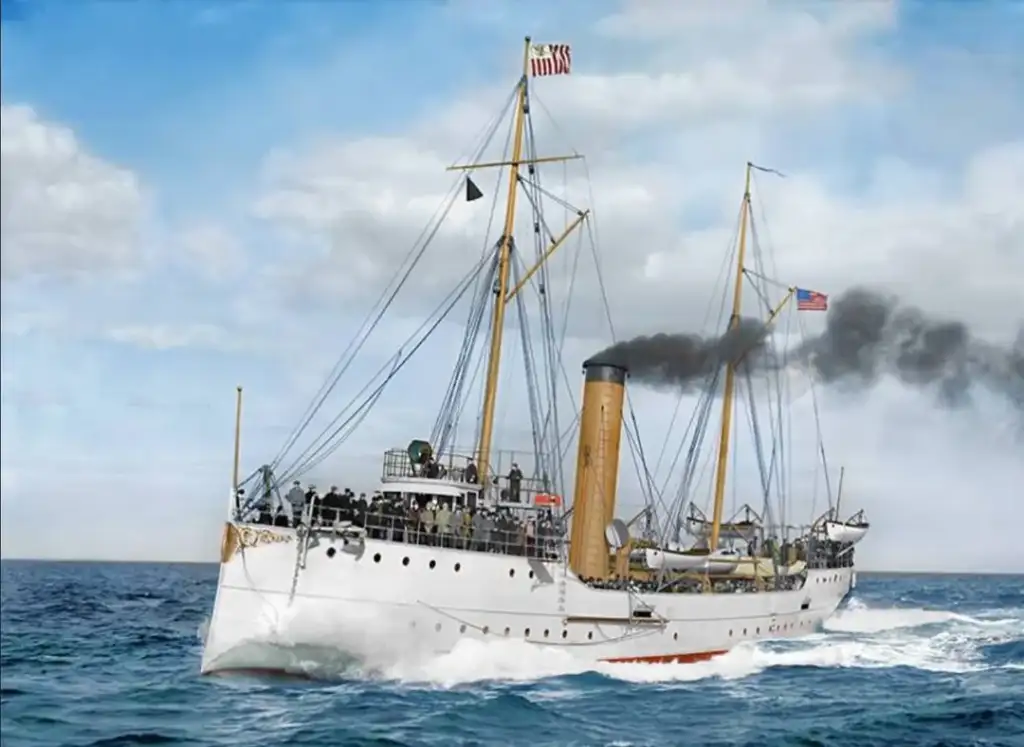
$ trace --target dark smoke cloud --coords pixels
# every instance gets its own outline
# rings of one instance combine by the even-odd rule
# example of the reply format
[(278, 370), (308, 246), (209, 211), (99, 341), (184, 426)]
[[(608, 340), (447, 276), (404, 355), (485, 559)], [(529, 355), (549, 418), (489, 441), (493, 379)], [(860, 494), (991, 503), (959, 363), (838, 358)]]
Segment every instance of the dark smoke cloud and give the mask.
[[(871, 386), (883, 375), (893, 375), (910, 386), (935, 388), (943, 405), (956, 406), (969, 403), (972, 386), (980, 385), (1002, 395), (1024, 415), (1024, 325), (1011, 347), (1000, 347), (973, 337), (964, 323), (930, 318), (916, 308), (901, 305), (896, 298), (867, 289), (853, 289), (832, 300), (824, 332), (788, 354), (789, 361), (803, 363), (828, 384)], [(703, 338), (696, 335), (663, 333), (618, 343), (590, 358), (594, 362), (606, 362), (627, 367), (633, 380), (652, 386), (691, 389), (703, 385), (708, 375), (730, 360), (763, 370), (780, 364), (765, 347), (767, 334), (760, 321), (743, 319), (737, 327), (719, 338)]]
[(591, 357), (587, 363), (605, 363), (625, 367), (633, 379), (652, 386), (689, 389), (701, 385), (707, 376), (730, 361), (736, 363), (762, 351), (768, 332), (762, 322), (751, 319), (741, 319), (740, 323), (720, 337), (704, 338), (698, 335), (675, 333), (661, 333), (619, 342)]

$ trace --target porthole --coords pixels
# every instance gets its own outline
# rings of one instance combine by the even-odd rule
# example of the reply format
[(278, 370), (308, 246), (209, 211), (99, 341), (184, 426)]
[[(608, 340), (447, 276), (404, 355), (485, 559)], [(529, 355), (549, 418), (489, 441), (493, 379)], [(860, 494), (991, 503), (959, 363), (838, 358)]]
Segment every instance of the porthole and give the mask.
[(526, 628), (524, 632), (524, 637), (529, 637), (530, 635), (530, 628)]
[(588, 631), (587, 638), (588, 640), (592, 640), (593, 638), (593, 633), (591, 630), (589, 633)]
[(466, 631), (466, 626), (467, 625), (464, 624), (460, 625), (459, 632), (461, 633), (465, 633)]
[(408, 566), (410, 561), (409, 557), (404, 557), (402, 561), (402, 565), (404, 566)]
[(732, 637), (733, 635), (733, 630), (729, 630), (729, 637)]
[(549, 637), (549, 630), (545, 629), (543, 635), (545, 638)]
[(504, 630), (504, 634), (505, 636), (509, 636), (510, 634), (510, 629), (509, 627), (505, 627)]
[(535, 576), (535, 574), (533, 570), (529, 571), (528, 576), (529, 579), (533, 579)]
[(411, 620), (409, 624), (410, 628), (415, 629), (417, 624), (415, 620)]
[(508, 574), (510, 578), (515, 576), (515, 571), (514, 569), (510, 569)]
[(758, 626), (755, 631), (758, 636), (760, 633), (760, 629)]
[(564, 639), (566, 639), (568, 635), (568, 631), (563, 629), (561, 637)]
[(429, 564), (428, 564), (430, 569), (434, 569), (436, 566), (436, 561), (434, 560), (430, 560)]
[(441, 623), (436, 623), (435, 626), (435, 630), (436, 632), (440, 632), (442, 628), (442, 627)]
[(459, 572), (461, 569), (461, 565), (460, 563), (456, 563), (454, 566), (454, 570), (455, 572)]
[(482, 633), (486, 636), (489, 632), (489, 628), (488, 626), (484, 626), (482, 629)]
[(334, 547), (330, 547), (326, 550), (326, 554), (328, 558), (332, 558), (334, 557), (336, 553), (336, 549)]
[(673, 640), (678, 640), (678, 634), (677, 632), (673, 634)]
[(747, 635), (747, 630), (745, 627), (743, 630), (743, 634), (744, 636)]
[(378, 564), (381, 560), (381, 553), (377, 553), (373, 556), (373, 561)]

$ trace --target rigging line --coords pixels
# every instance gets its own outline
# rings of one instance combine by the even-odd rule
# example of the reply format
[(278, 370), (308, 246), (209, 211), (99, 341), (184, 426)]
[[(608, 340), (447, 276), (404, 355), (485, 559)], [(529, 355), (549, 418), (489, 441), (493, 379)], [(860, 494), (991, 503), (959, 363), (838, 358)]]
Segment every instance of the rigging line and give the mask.
[[(760, 272), (746, 268), (744, 270), (744, 275), (750, 278), (756, 279), (782, 290), (787, 291), (791, 290), (792, 286), (786, 284), (778, 281)], [(754, 223), (752, 219), (749, 224), (754, 225)]]
[[(330, 373), (306, 410), (299, 424), (291, 433), (285, 444), (271, 463), (271, 467), (277, 467), (308, 426), (349, 367), (363, 345), (380, 321), (408, 279), (419, 262), (440, 225), (439, 221), (425, 242), (420, 235), (410, 252), (413, 257), (410, 263), (408, 254), (401, 267), (409, 264), (389, 294), (388, 289), (392, 287), (393, 279), (385, 289), (384, 293), (375, 305), (333, 367)], [(451, 210), (459, 191), (454, 186), (449, 193), (447, 204), (443, 205), (442, 221)]]
[[(782, 375), (777, 369), (777, 362), (773, 354), (773, 361), (772, 370), (766, 374), (766, 392), (768, 399), (769, 428), (773, 437), (772, 462), (773, 465), (777, 449), (775, 435), (775, 414), (771, 406), (772, 386), (772, 373), (775, 373), (776, 380)], [(750, 219), (750, 225), (754, 260), (760, 270), (763, 270), (764, 262), (764, 253), (761, 247), (757, 221)], [(770, 318), (774, 309), (773, 305), (768, 298), (767, 291), (762, 289), (761, 285), (754, 280), (753, 276), (745, 274), (745, 278), (750, 282), (758, 296), (763, 302)], [(747, 368), (748, 383), (751, 388), (750, 396), (753, 407), (754, 399), (753, 381)], [(774, 338), (769, 338), (766, 342), (766, 350), (774, 354)], [(773, 473), (769, 473), (770, 478)]]
[[(825, 495), (828, 501), (828, 508), (833, 507), (833, 492), (831, 492), (831, 481), (828, 471), (828, 461), (825, 455), (825, 449), (824, 440), (821, 434), (821, 419), (819, 414), (817, 388), (815, 385), (814, 378), (809, 372), (808, 376), (811, 386), (811, 401), (814, 411), (814, 425), (817, 432), (818, 445), (818, 449), (821, 455), (821, 466), (824, 473), (825, 487)], [(800, 328), (801, 337), (806, 337), (807, 333), (803, 320), (798, 315), (797, 322)]]
[[(655, 503), (667, 514), (669, 509), (664, 503), (661, 494), (656, 491), (653, 478), (648, 467), (637, 420), (633, 408), (629, 408), (632, 430), (635, 435), (636, 443), (636, 450), (633, 461), (639, 484), (647, 507), (657, 516)], [(631, 429), (626, 428), (627, 435)]]
[(383, 394), (386, 384), (397, 372), (401, 363), (401, 351), (392, 357), (393, 366), (384, 383), (373, 392), (336, 430), (334, 436), (336, 436), (344, 431), (344, 435), (334, 439), (333, 445), (318, 457), (312, 458), (298, 469), (292, 470), (290, 475), (282, 481), (286, 483), (289, 480), (309, 472), (321, 464), (342, 445), (363, 422)]
[[(468, 384), (468, 391), (472, 391), (475, 387), (476, 383), (480, 377), (482, 371), (487, 357), (483, 355), (478, 355), (473, 373)], [(476, 429), (473, 440), (474, 444), (479, 442), (479, 432), (480, 424), (478, 418), (475, 424)], [(459, 424), (457, 424), (453, 442), (458, 439), (458, 430)], [(497, 265), (495, 265), (495, 269), (492, 274), (492, 281), (497, 269)], [(462, 408), (465, 409), (465, 402)], [(497, 255), (494, 256), (497, 260)]]
[(574, 297), (575, 285), (578, 274), (579, 260), (582, 254), (582, 250), (585, 239), (582, 231), (579, 237), (566, 292), (566, 299), (561, 312), (562, 316), (562, 325), (554, 351), (557, 364), (571, 406), (574, 412), (578, 411), (578, 406), (575, 397), (576, 392), (570, 380), (564, 361), (564, 349), (567, 336), (568, 324), (572, 301)]
[[(659, 474), (665, 453), (675, 427), (684, 397), (686, 393), (682, 388), (678, 394), (673, 412), (654, 470), (655, 475)], [(719, 287), (722, 280), (726, 276), (731, 265), (732, 257), (735, 251), (736, 238), (740, 216), (737, 216), (737, 230), (733, 232), (732, 249), (724, 254), (719, 269), (712, 287)], [(712, 313), (713, 303), (713, 298), (708, 301), (700, 327), (701, 331), (706, 329)], [(724, 313), (726, 296), (724, 292), (720, 301), (719, 316), (716, 327), (721, 324)], [(688, 437), (689, 429), (693, 422), (692, 414), (690, 421), (680, 440), (680, 444), (677, 455), (682, 448), (682, 444)]]
[(557, 121), (538, 95), (531, 91), (531, 103), (536, 104), (547, 117), (554, 130), (566, 140), (566, 143), (572, 152), (572, 155), (577, 156), (581, 155), (578, 151), (569, 144), (570, 141), (566, 134), (559, 125)]
[[(443, 320), (459, 300), (472, 285), (477, 275), (486, 264), (482, 259), (464, 278), (456, 288), (451, 292), (437, 309), (413, 332), (400, 349), (404, 349), (405, 345), (410, 343), (429, 325), (431, 317), (444, 307), (444, 311), (438, 319)], [(341, 411), (324, 429), (308, 448), (294, 461), (293, 465), (304, 458), (324, 437), (328, 432), (346, 413), (351, 405)], [(356, 396), (357, 400), (372, 385), (387, 367), (386, 363), (373, 375), (369, 381)], [(329, 436), (326, 442), (321, 443), (314, 453), (319, 453), (330, 440)], [(439, 324), (439, 320), (427, 332), (428, 337)], [(419, 349), (425, 339), (424, 337), (416, 346), (413, 352)], [(451, 298), (451, 302), (445, 309), (444, 304)]]
[[(730, 251), (726, 252), (719, 270), (716, 285), (731, 269), (738, 250), (738, 234), (743, 209), (742, 205), (736, 219), (736, 227), (730, 247)], [(665, 475), (665, 480), (662, 490), (667, 491), (669, 482), (678, 462), (684, 445), (689, 438), (696, 421), (698, 410), (694, 409), (686, 428), (681, 436), (676, 454)], [(715, 327), (720, 328), (727, 315), (726, 310), (729, 293), (727, 284), (722, 284), (722, 291), (719, 297), (718, 315)], [(713, 398), (720, 376), (720, 369), (716, 369), (706, 375), (704, 392)], [(708, 320), (712, 314), (713, 300), (708, 303), (702, 327), (706, 327)], [(662, 449), (663, 454), (671, 435), (671, 429), (666, 435)], [(677, 413), (681, 404), (684, 392), (681, 392), (677, 405)], [(659, 465), (655, 472), (660, 472), (661, 457), (659, 457)]]
[[(777, 277), (779, 276), (774, 249), (774, 243), (771, 237), (770, 228), (764, 208), (764, 204), (758, 200), (758, 206), (761, 222), (764, 226), (767, 243), (769, 250), (769, 257), (771, 264), (771, 271)], [(755, 191), (759, 196), (760, 188), (758, 179), (755, 173), (754, 177)], [(786, 177), (777, 171), (768, 170), (784, 178)]]
[[(567, 379), (562, 357), (563, 347), (556, 333), (556, 323), (550, 292), (539, 293), (541, 302), (544, 345), (544, 357), (547, 371), (548, 403), (544, 417), (543, 430), (552, 434), (552, 448), (555, 459), (554, 478), (560, 492), (564, 492), (565, 485), (564, 468), (561, 458), (561, 432), (559, 412), (559, 373)], [(549, 263), (543, 260), (548, 249), (537, 235), (537, 261), (544, 261), (540, 269), (540, 286), (549, 290), (552, 286), (552, 276)], [(572, 299), (574, 277), (570, 277), (570, 282), (563, 308), (563, 330), (568, 320), (567, 311)], [(532, 112), (528, 119), (531, 149), (536, 153), (536, 138)], [(563, 190), (568, 193), (568, 163), (562, 162)], [(568, 208), (563, 208), (565, 214), (563, 223), (568, 226)], [(541, 186), (541, 174), (536, 172), (536, 186)], [(569, 398), (575, 410), (575, 400), (570, 387)], [(539, 191), (535, 201), (542, 205), (541, 195)], [(545, 217), (541, 211), (541, 221)], [(564, 342), (564, 333), (561, 338)]]
[[(544, 438), (538, 431), (540, 419), (536, 375), (536, 361), (530, 339), (529, 321), (523, 297), (517, 294), (516, 299), (516, 305), (519, 324), (527, 391), (528, 406), (530, 411), (531, 429), (535, 460), (541, 462), (542, 474), (547, 472), (543, 456)], [(522, 276), (522, 263), (520, 258), (516, 257), (517, 261), (512, 266), (514, 281), (518, 286)]]
[(628, 424), (624, 424), (624, 429), (628, 446), (633, 457), (632, 461), (634, 469), (638, 482), (641, 486), (641, 494), (644, 499), (644, 504), (646, 508), (653, 509), (652, 500), (643, 491), (643, 484), (644, 480), (640, 470), (640, 462), (642, 455), (638, 454), (640, 447), (634, 430), (628, 427)]
[(543, 187), (539, 183), (521, 176), (520, 181), (531, 186), (542, 195), (547, 197), (561, 207), (576, 214), (582, 213), (581, 209), (569, 202), (564, 198), (560, 197)]
[(471, 303), (471, 315), (468, 321), (462, 347), (441, 409), (431, 435), (431, 442), (435, 444), (438, 454), (443, 453), (447, 447), (454, 445), (450, 438), (457, 425), (465, 406), (465, 390), (467, 374), (479, 341), (484, 319), (487, 309), (487, 303), (498, 268), (498, 257), (496, 253), (491, 256), (491, 263), (489, 271), (480, 275), (482, 281), (477, 284), (476, 297)]
[[(791, 377), (787, 376), (785, 382), (786, 390), (785, 397), (790, 406), (786, 409), (786, 440), (792, 445), (792, 410), (793, 398)], [(787, 461), (785, 466), (787, 491), (793, 487), (793, 449), (789, 448), (786, 452)], [(792, 332), (792, 324), (794, 313), (791, 309), (787, 315), (786, 339), (788, 340)], [(790, 349), (787, 345), (784, 352), (784, 361), (786, 366), (789, 367)], [(787, 519), (788, 517), (788, 505), (787, 507)]]
[[(557, 418), (557, 392), (555, 388), (555, 371), (551, 357), (550, 336), (551, 320), (550, 301), (546, 290), (551, 279), (546, 256), (546, 243), (541, 231), (542, 227), (551, 233), (545, 217), (539, 187), (542, 173), (532, 164), (527, 173), (534, 178), (529, 182), (522, 182), (527, 199), (534, 209), (533, 236), (535, 260), (538, 266), (537, 279), (530, 284), (538, 297), (541, 315), (540, 319), (545, 367), (548, 374), (545, 378), (545, 396), (550, 398), (546, 404), (544, 418), (540, 417), (541, 405), (531, 389), (531, 407), (537, 399), (536, 411), (531, 410), (531, 420), (534, 432), (534, 445), (537, 461), (542, 462), (548, 457), (545, 453), (549, 428), (552, 413)], [(536, 134), (532, 115), (528, 108), (526, 116), (527, 138), (526, 147), (531, 158), (537, 157)], [(561, 485), (560, 465), (556, 462), (541, 471), (550, 479), (553, 474), (556, 484)], [(535, 355), (530, 344), (530, 359), (526, 355), (526, 347), (530, 342), (524, 337), (524, 359), (528, 366), (532, 357), (535, 365)], [(557, 444), (557, 426), (549, 439)], [(525, 306), (519, 314), (525, 318)], [(557, 455), (558, 451), (556, 444), (552, 456)], [(553, 234), (547, 241), (554, 241)], [(533, 194), (529, 189), (533, 185)]]
[[(829, 509), (833, 509), (833, 495), (831, 489), (831, 484), (820, 421), (820, 414), (815, 383), (813, 377), (809, 375), (810, 388), (818, 442), (821, 457)], [(802, 337), (806, 337), (806, 331), (802, 318), (797, 317)]]
[[(369, 411), (376, 402), (388, 384), (431, 336), (434, 332), (447, 317), (467, 290), (472, 286), (475, 274), (482, 270), (482, 264), (472, 271), (462, 284), (461, 291), (452, 294), (451, 302), (415, 343), (409, 353), (396, 362), (388, 375), (373, 392), (365, 403), (331, 434), (325, 442), (312, 454), (308, 458), (306, 464), (299, 468), (291, 471), (293, 475), (305, 473), (334, 453), (351, 433), (351, 428), (344, 439), (338, 439), (332, 445), (332, 441), (361, 410)], [(325, 453), (317, 459), (317, 455), (325, 449)], [(427, 325), (423, 324), (420, 329)]]
[(443, 213), (441, 221), (435, 223), (426, 240), (422, 244), (406, 271), (368, 327), (361, 328), (343, 355), (343, 364), (327, 383), (326, 389), (322, 391), (318, 399), (307, 414), (287, 446), (281, 452), (271, 465), (275, 469), (298, 438), (307, 428), (328, 397), (333, 391), (387, 311), (410, 277), (440, 228), (442, 222), (452, 208), (459, 193), (458, 189), (453, 189)]
[[(291, 432), (284, 446), (272, 462), (272, 466), (278, 465), (307, 427), (350, 364), (343, 363), (347, 357), (356, 355), (367, 337), (377, 325), (419, 260), (453, 205), (464, 177), (461, 175), (454, 181), (447, 207), (443, 201), (412, 246), (393, 277), (385, 287), (377, 301), (370, 309), (355, 336), (341, 355), (301, 418), (301, 424)], [(503, 107), (490, 126), (486, 128), (481, 145), (474, 150), (473, 160), (477, 159), (490, 142), (506, 113), (516, 99), (518, 90), (518, 83), (512, 90)], [(412, 264), (402, 277), (402, 267), (415, 255)], [(398, 285), (389, 298), (388, 290), (399, 277)], [(416, 248), (429, 232), (429, 236), (417, 254)], [(356, 348), (351, 350), (365, 330), (366, 334)], [(440, 213), (440, 218), (433, 231), (429, 229)], [(375, 319), (371, 320), (377, 308), (381, 308)]]
[[(792, 450), (786, 447), (787, 434), (791, 444), (792, 430), (792, 414), (790, 410), (783, 414), (782, 405), (783, 392), (782, 373), (788, 366), (788, 346), (783, 353), (784, 366), (777, 369), (775, 378), (777, 409), (778, 415), (780, 467), (777, 471), (780, 500), (780, 520), (784, 527), (786, 522), (786, 504), (792, 469)], [(763, 253), (760, 238), (760, 226), (762, 226), (766, 241), (768, 260), (772, 275), (779, 276), (777, 259), (764, 204), (758, 199), (758, 210), (760, 217), (758, 221), (758, 256), (763, 265)], [(786, 336), (787, 342), (792, 326), (793, 312), (787, 315), (787, 329)], [(786, 376), (787, 397), (791, 398), (791, 377)], [(760, 195), (760, 181), (755, 173), (754, 180), (756, 194)], [(763, 282), (778, 286), (779, 284), (769, 278), (763, 278)], [(784, 418), (788, 434), (783, 433)], [(786, 467), (786, 456), (790, 458)], [(780, 176), (784, 176), (778, 172), (773, 172)]]
[[(468, 357), (457, 362), (450, 381), (449, 393), (459, 399), (450, 401), (446, 399), (439, 414), (431, 439), (441, 451), (446, 446), (453, 430), (457, 431), (457, 423), (450, 424), (446, 427), (440, 428), (443, 418), (451, 419), (453, 415), (459, 420), (465, 407), (463, 383), (466, 375), (462, 368), (468, 365), (477, 344), (489, 294), (493, 285), (496, 270), (480, 274), (477, 302), (470, 304), (463, 348)], [(490, 250), (494, 256), (494, 268), (498, 267), (498, 254), (494, 243), (491, 239), (500, 190), (494, 189), (480, 253), (481, 260)], [(502, 160), (508, 160), (514, 128), (514, 118), (510, 117), (502, 153)], [(500, 184), (506, 167), (501, 166), (498, 173), (497, 183)], [(459, 388), (453, 389), (456, 385), (456, 379), (460, 379)]]
[[(666, 533), (673, 523), (672, 519), (680, 516), (687, 497), (691, 494), (693, 475), (696, 469), (696, 463), (707, 432), (706, 426), (711, 414), (714, 397), (714, 393), (717, 389), (720, 376), (720, 370), (715, 370), (712, 385), (701, 396), (695, 409), (696, 422), (697, 426), (689, 446), (681, 477), (678, 491), (666, 517)], [(667, 491), (668, 478), (662, 491)], [(662, 540), (667, 541), (667, 537)]]
[(758, 465), (764, 504), (763, 512), (767, 514), (770, 498), (770, 476), (765, 459), (760, 427), (752, 378), (748, 367), (744, 367), (744, 374), (745, 392), (748, 403), (748, 422), (754, 442), (754, 449)]
[[(533, 208), (537, 217), (535, 221), (535, 235), (538, 262), (542, 262), (538, 273), (540, 277), (538, 281), (531, 281), (530, 285), (539, 296), (542, 313), (542, 326), (545, 342), (545, 359), (551, 372), (550, 381), (550, 399), (546, 414), (543, 420), (542, 428), (546, 433), (549, 423), (554, 421), (552, 426), (557, 437), (559, 431), (557, 413), (557, 369), (556, 360), (561, 367), (561, 346), (554, 350), (554, 325), (549, 296), (546, 292), (541, 292), (542, 288), (550, 287), (550, 275), (544, 256), (546, 249), (543, 245), (537, 227), (542, 226), (548, 233), (548, 239), (553, 242), (554, 234), (544, 217), (542, 206), (536, 195), (530, 193), (529, 187), (533, 187), (534, 191), (540, 193), (544, 192), (540, 187), (538, 182), (523, 180), (524, 193)], [(562, 480), (560, 464), (556, 479)], [(576, 402), (572, 399), (574, 407)]]

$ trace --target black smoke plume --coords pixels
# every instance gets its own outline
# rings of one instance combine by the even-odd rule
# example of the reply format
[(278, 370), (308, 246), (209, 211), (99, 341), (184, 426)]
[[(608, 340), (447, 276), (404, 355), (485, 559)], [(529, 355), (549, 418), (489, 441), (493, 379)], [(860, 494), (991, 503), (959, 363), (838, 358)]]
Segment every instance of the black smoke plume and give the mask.
[(897, 298), (859, 287), (832, 299), (823, 332), (788, 353), (784, 362), (765, 348), (769, 332), (760, 321), (746, 319), (720, 337), (707, 339), (693, 334), (667, 333), (639, 337), (616, 344), (590, 358), (591, 362), (611, 363), (628, 369), (633, 380), (653, 387), (692, 389), (702, 385), (712, 373), (730, 361), (757, 369), (770, 369), (790, 362), (805, 365), (825, 383), (871, 387), (883, 375), (892, 375), (911, 386), (935, 388), (942, 404), (953, 406), (969, 403), (971, 387), (980, 385), (1004, 396), (1017, 410), (1024, 414), (1024, 324), (1012, 346), (1003, 347), (975, 338), (963, 322), (932, 319), (918, 309), (900, 304)]

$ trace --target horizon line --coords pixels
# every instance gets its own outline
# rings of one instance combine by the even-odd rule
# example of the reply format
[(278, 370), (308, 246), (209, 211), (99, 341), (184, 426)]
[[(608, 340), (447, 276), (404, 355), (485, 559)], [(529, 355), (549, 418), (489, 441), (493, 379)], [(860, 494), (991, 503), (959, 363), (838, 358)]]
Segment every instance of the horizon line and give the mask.
[[(218, 560), (197, 560), (121, 559), (71, 558), (15, 557), (0, 557), (0, 563), (12, 562), (17, 563), (86, 564), (189, 565), (219, 566)], [(941, 576), (1024, 576), (1024, 569), (1020, 570), (902, 570), (856, 569), (857, 574), (918, 576), (922, 575)]]

